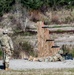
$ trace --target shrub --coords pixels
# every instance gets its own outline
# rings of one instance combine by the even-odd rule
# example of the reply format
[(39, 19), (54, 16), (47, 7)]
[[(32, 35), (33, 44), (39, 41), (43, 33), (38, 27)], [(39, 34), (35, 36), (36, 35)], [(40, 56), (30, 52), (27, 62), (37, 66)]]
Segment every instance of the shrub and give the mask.
[(13, 54), (12, 55), (13, 58), (16, 59), (20, 58), (20, 51), (18, 50), (14, 50)]
[[(17, 1), (21, 3), (22, 3), (22, 5), (27, 7), (28, 8), (34, 9), (35, 10), (39, 9), (43, 11), (45, 11), (47, 8), (49, 6), (54, 9), (57, 9), (57, 6), (59, 9), (59, 5), (61, 7), (66, 6), (68, 8), (73, 8), (74, 4), (74, 0), (16, 0)], [(0, 0), (0, 16), (1, 16), (5, 13), (9, 12), (11, 10), (12, 6), (15, 2), (15, 0), (4, 0)]]
[(6, 13), (10, 11), (12, 7), (12, 6), (15, 2), (15, 0), (0, 0), (0, 16), (2, 16), (4, 12), (5, 13)]
[(29, 54), (27, 55), (31, 55), (34, 56), (34, 52), (33, 47), (29, 42), (25, 41), (25, 42), (21, 44), (23, 45), (21, 45), (23, 50)]
[(33, 46), (27, 41), (23, 41), (25, 42), (17, 42), (20, 43), (16, 45), (15, 43), (16, 46), (14, 51), (12, 57), (16, 59), (21, 58), (20, 54), (21, 52), (26, 53), (27, 57), (28, 56), (32, 55), (30, 56), (36, 56), (36, 54), (33, 49)]
[(43, 8), (42, 9), (47, 8), (47, 6), (49, 6), (55, 9), (58, 7), (59, 9), (59, 5), (61, 7), (66, 6), (68, 8), (72, 8), (74, 5), (74, 1), (72, 0), (21, 0), (21, 3), (25, 6), (32, 9), (40, 9), (42, 6)]
[(71, 54), (72, 53), (73, 58), (74, 56), (74, 49), (73, 47)]
[(43, 2), (42, 0), (21, 0), (21, 3), (24, 3), (22, 4), (28, 8), (37, 9), (38, 9), (42, 6)]
[(63, 45), (62, 47), (64, 55), (67, 53), (68, 55), (69, 51), (69, 50), (66, 45)]
[(59, 19), (59, 17), (55, 15), (54, 17), (53, 15), (51, 22), (57, 24), (61, 23), (60, 22)]
[(50, 20), (49, 19), (45, 19), (44, 22), (45, 25), (50, 25)]
[(72, 54), (73, 58), (74, 56), (74, 48), (71, 48), (71, 46), (63, 45), (62, 48), (65, 56), (67, 54)]
[(58, 33), (62, 33), (64, 31), (60, 29), (57, 30)]

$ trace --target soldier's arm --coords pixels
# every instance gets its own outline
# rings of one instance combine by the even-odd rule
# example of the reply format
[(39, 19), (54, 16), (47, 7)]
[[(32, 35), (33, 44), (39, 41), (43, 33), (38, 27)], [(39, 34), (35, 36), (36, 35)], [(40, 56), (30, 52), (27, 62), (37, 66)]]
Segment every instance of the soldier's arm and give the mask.
[(9, 41), (10, 49), (13, 50), (14, 50), (12, 39), (10, 37)]

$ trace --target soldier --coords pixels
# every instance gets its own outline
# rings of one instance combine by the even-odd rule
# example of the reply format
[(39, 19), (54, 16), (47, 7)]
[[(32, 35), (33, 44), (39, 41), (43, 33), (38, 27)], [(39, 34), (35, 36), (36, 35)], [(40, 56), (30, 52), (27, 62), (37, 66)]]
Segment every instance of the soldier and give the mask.
[(3, 53), (3, 62), (4, 68), (5, 70), (9, 70), (9, 62), (11, 55), (11, 54), (13, 51), (14, 50), (13, 45), (11, 38), (7, 35), (8, 33), (8, 31), (6, 30), (4, 31), (3, 32), (3, 36), (1, 38), (1, 40), (0, 40)]
[(63, 61), (65, 59), (62, 57), (63, 51), (64, 50), (59, 50), (58, 53), (57, 53), (53, 56), (53, 60), (56, 61)]

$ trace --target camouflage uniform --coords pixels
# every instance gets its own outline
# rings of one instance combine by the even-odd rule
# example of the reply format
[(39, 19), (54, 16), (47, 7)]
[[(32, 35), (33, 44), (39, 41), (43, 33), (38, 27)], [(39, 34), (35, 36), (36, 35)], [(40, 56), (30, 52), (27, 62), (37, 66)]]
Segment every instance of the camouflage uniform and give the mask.
[(63, 54), (63, 50), (59, 50), (58, 53), (53, 56), (53, 61), (63, 61), (64, 60), (62, 56), (60, 55)]
[(9, 68), (9, 60), (11, 56), (11, 51), (13, 51), (14, 50), (12, 41), (10, 37), (6, 34), (5, 34), (1, 37), (1, 41), (0, 39), (1, 43), (1, 45), (3, 53), (3, 60), (4, 68)]

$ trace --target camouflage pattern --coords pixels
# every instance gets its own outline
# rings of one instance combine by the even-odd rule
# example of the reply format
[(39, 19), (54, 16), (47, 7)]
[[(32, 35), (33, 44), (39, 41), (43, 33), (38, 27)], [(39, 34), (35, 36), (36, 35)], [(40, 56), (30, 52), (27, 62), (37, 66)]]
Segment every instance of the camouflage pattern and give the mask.
[(14, 50), (12, 41), (10, 37), (6, 34), (4, 34), (1, 38), (0, 40), (3, 53), (3, 62), (6, 68), (10, 67), (9, 66), (9, 62), (11, 55), (11, 51)]
[(63, 54), (63, 50), (59, 50), (58, 53), (59, 54)]
[(54, 62), (57, 61), (62, 61), (63, 59), (61, 55), (59, 54), (55, 54), (57, 55), (53, 56), (53, 60)]
[(63, 61), (65, 59), (62, 57), (63, 51), (64, 50), (59, 50), (58, 53), (55, 54), (52, 58), (54, 62), (57, 61)]

